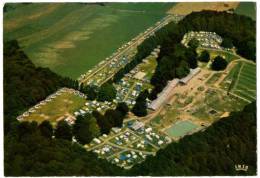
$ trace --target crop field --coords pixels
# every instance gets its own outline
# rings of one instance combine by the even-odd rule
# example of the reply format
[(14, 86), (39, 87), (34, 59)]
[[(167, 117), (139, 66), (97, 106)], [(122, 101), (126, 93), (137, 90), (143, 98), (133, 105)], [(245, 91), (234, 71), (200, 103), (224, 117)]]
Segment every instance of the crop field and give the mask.
[(73, 112), (84, 106), (84, 105), (86, 101), (85, 99), (77, 95), (76, 95), (72, 92), (64, 91), (66, 92), (61, 92), (53, 98), (51, 96), (50, 98), (45, 100), (42, 104), (40, 103), (32, 109), (32, 112), (26, 117), (24, 117), (24, 120), (29, 121), (36, 121), (40, 123), (41, 122), (45, 120), (49, 120), (53, 125), (55, 125), (57, 121), (64, 119), (66, 116), (69, 117), (73, 117)]
[(243, 15), (250, 17), (254, 20), (256, 20), (256, 3), (254, 2), (240, 2), (238, 7), (235, 9), (235, 13)]
[(174, 5), (174, 3), (121, 3), (108, 3), (103, 6), (78, 3), (37, 3), (24, 6), (20, 6), (4, 14), (4, 40), (17, 39), (22, 47), (31, 59), (37, 66), (48, 67), (59, 74), (75, 79), (109, 56), (119, 47), (129, 41), (140, 33), (144, 31), (166, 15), (166, 11)]
[(232, 93), (236, 94), (250, 101), (252, 101), (256, 99), (256, 65), (251, 63), (243, 63), (238, 74), (236, 81), (232, 89)]

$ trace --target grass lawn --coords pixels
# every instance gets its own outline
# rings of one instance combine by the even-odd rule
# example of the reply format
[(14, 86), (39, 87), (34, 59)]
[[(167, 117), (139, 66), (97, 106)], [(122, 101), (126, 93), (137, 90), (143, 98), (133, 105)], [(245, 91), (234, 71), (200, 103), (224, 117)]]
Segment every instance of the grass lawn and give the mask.
[(220, 84), (220, 87), (225, 90), (227, 91), (232, 88), (233, 84), (234, 85), (237, 78), (238, 73), (242, 65), (242, 62), (237, 62), (229, 72), (228, 74)]
[(256, 20), (256, 3), (254, 2), (240, 2), (239, 6), (235, 9), (235, 13), (238, 14), (244, 15), (250, 17), (254, 20)]
[(75, 79), (85, 72), (110, 55), (123, 44), (127, 42), (154, 24), (165, 16), (168, 9), (172, 7), (174, 3), (153, 3), (150, 5), (147, 3), (108, 3), (104, 6), (96, 5), (88, 5), (80, 3), (37, 3), (19, 7), (4, 14), (4, 40), (17, 39), (20, 43), (22, 47), (36, 65), (44, 67), (48, 67), (59, 74), (70, 77)]
[[(208, 51), (210, 55), (210, 59), (213, 60), (215, 57), (220, 56), (224, 58), (228, 63), (232, 61), (233, 60), (238, 59), (238, 57), (234, 55), (230, 52), (222, 50), (218, 50), (208, 49), (205, 51)], [(199, 48), (198, 47), (197, 52), (199, 56), (203, 50), (204, 52), (204, 48)]]
[[(239, 111), (244, 108), (244, 106), (248, 104), (249, 103), (239, 98), (234, 97), (231, 95), (227, 95), (227, 92), (221, 91), (223, 90), (213, 89), (208, 89), (205, 94), (205, 98), (202, 98), (196, 101), (194, 104), (190, 114), (196, 117), (201, 120), (209, 121), (213, 121), (219, 118), (223, 113), (228, 112)], [(210, 114), (210, 110), (214, 110), (218, 113), (214, 114)]]
[(73, 93), (65, 92), (60, 95), (59, 95), (51, 101), (48, 102), (44, 105), (40, 106), (35, 112), (30, 114), (29, 116), (25, 118), (25, 121), (34, 121), (41, 122), (45, 120), (49, 120), (52, 124), (56, 125), (57, 120), (66, 114), (73, 114), (74, 112), (75, 111), (84, 106), (84, 104), (86, 101), (85, 99), (78, 96)]
[(240, 99), (238, 99), (221, 91), (217, 90), (214, 90), (214, 92), (208, 93), (206, 94), (206, 98), (204, 102), (207, 104), (208, 110), (213, 109), (217, 111), (224, 112), (238, 111), (242, 109), (247, 103)]
[(147, 62), (144, 62), (139, 65), (139, 70), (145, 73), (146, 73), (145, 78), (147, 78), (149, 80), (152, 78), (153, 74), (154, 70), (155, 71), (157, 64), (156, 58), (154, 56), (150, 56), (146, 58)]
[(167, 134), (173, 137), (177, 137), (175, 138), (181, 137), (187, 134), (197, 128), (198, 126), (194, 124), (190, 121), (186, 120), (188, 121), (181, 121), (175, 124), (166, 130)]

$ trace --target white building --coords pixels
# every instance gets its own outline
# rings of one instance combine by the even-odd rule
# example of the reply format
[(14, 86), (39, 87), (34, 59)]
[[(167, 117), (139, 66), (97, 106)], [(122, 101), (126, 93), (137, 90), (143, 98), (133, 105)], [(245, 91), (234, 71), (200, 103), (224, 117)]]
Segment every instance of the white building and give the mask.
[(149, 109), (156, 110), (171, 96), (170, 94), (173, 88), (175, 88), (179, 82), (179, 79), (173, 79), (172, 81), (168, 82), (168, 84), (164, 89), (158, 96), (157, 99), (153, 100), (149, 106), (148, 107)]
[(196, 75), (202, 70), (198, 67), (199, 68), (191, 69), (190, 68), (190, 73), (185, 77), (181, 79), (180, 80), (181, 85), (182, 84), (186, 84)]

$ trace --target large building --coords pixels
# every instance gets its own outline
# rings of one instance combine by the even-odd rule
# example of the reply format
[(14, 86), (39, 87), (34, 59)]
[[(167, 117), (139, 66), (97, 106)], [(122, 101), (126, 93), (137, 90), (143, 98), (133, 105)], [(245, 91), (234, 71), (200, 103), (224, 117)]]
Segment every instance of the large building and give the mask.
[(165, 101), (171, 96), (170, 92), (171, 94), (172, 89), (176, 87), (179, 82), (179, 79), (173, 79), (172, 81), (168, 82), (167, 86), (164, 89), (158, 96), (157, 99), (153, 100), (151, 104), (147, 107), (150, 109), (155, 110), (159, 108), (164, 102), (165, 104)]
[(181, 81), (178, 81), (182, 84), (186, 84), (196, 75), (202, 70), (198, 67), (199, 68), (191, 69), (190, 68), (190, 73), (185, 77), (179, 80)]

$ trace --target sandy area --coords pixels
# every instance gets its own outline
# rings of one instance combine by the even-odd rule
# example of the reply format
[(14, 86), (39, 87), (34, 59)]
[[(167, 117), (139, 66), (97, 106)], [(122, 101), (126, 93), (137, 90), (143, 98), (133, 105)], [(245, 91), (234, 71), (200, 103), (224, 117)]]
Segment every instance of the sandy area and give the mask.
[(239, 2), (183, 2), (179, 3), (170, 9), (167, 13), (171, 14), (186, 15), (194, 11), (211, 10), (219, 11), (223, 11), (227, 10), (231, 8), (235, 8), (234, 9), (239, 5)]

